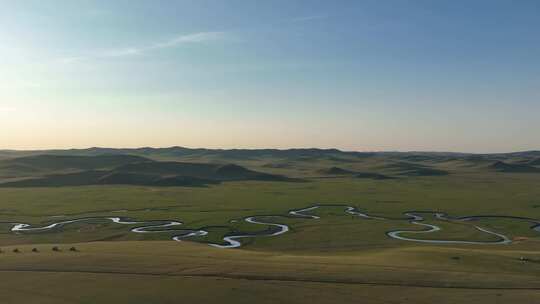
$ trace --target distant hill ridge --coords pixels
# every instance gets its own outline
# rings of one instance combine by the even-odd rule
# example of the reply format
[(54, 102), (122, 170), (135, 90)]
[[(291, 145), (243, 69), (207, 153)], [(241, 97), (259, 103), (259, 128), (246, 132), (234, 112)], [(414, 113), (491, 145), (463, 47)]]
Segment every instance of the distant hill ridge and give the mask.
[[(19, 172), (20, 177), (31, 177), (21, 180), (11, 181), (0, 185), (6, 187), (31, 187), (118, 184), (133, 185), (166, 186), (188, 186), (213, 184), (225, 181), (257, 180), (272, 181), (289, 181), (293, 180), (284, 176), (253, 171), (238, 165), (230, 164), (197, 163), (166, 161), (157, 161), (138, 156), (128, 155), (73, 156), (50, 155), (39, 155), (5, 160), (0, 162), (0, 168), (8, 168), (15, 166), (22, 166), (24, 172)], [(38, 172), (45, 173), (39, 176)]]
[(193, 149), (181, 147), (161, 148), (146, 147), (133, 149), (96, 148), (84, 149), (33, 151), (12, 151), (0, 150), (0, 183), (13, 186), (46, 185), (94, 185), (111, 184), (156, 185), (203, 185), (228, 181), (253, 180), (280, 181), (292, 181), (284, 175), (296, 177), (300, 179), (313, 177), (313, 173), (323, 174), (323, 178), (336, 176), (379, 179), (440, 176), (475, 170), (492, 172), (537, 173), (540, 169), (540, 151), (530, 151), (496, 154), (477, 154), (434, 152), (349, 152), (336, 149), (319, 149), (315, 148), (303, 149)]
[(304, 148), (282, 149), (221, 149), (189, 148), (177, 146), (162, 148), (145, 147), (137, 148), (106, 148), (96, 147), (84, 149), (42, 150), (30, 150), (26, 151), (8, 150), (0, 150), (0, 157), (6, 157), (10, 158), (20, 156), (26, 156), (42, 154), (63, 155), (81, 155), (83, 156), (113, 154), (135, 155), (143, 157), (199, 157), (204, 156), (219, 157), (233, 159), (245, 159), (261, 157), (291, 158), (308, 157), (345, 157), (342, 161), (347, 161), (347, 157), (360, 158), (376, 156), (397, 157), (401, 158), (406, 157), (411, 161), (418, 161), (441, 160), (452, 158), (476, 157), (493, 159), (500, 158), (540, 158), (540, 151), (535, 150), (506, 153), (484, 153), (434, 152), (413, 151), (405, 152), (390, 151), (372, 152), (344, 151), (337, 149)]

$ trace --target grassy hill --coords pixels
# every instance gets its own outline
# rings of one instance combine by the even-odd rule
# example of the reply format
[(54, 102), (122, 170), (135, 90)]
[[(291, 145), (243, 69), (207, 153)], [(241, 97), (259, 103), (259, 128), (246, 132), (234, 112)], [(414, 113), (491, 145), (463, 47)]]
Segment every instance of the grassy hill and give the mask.
[(5, 175), (22, 176), (32, 176), (37, 174), (67, 171), (97, 170), (102, 169), (111, 169), (126, 164), (144, 162), (151, 162), (150, 159), (139, 156), (118, 154), (114, 155), (83, 156), (69, 155), (53, 155), (46, 154), (7, 159), (0, 161), (0, 172)]
[(423, 164), (414, 163), (408, 162), (400, 162), (402, 161), (385, 165), (383, 168), (388, 170), (393, 173), (403, 176), (441, 176), (448, 175), (450, 172), (443, 170), (439, 169)]
[[(53, 170), (68, 169), (75, 170), (77, 165), (78, 169), (97, 168), (114, 165), (113, 159), (118, 163), (125, 163), (129, 161), (141, 161), (121, 165), (110, 170), (86, 170), (74, 172), (52, 174), (31, 178), (0, 183), (0, 187), (49, 187), (95, 185), (136, 185), (159, 186), (202, 186), (227, 181), (257, 180), (268, 181), (288, 181), (293, 180), (284, 176), (253, 171), (238, 165), (230, 164), (223, 165), (219, 164), (172, 162), (166, 162), (150, 161), (145, 158), (118, 156), (102, 158), (97, 156), (86, 157), (58, 156), (48, 157), (31, 157), (33, 164), (40, 164), (42, 168)], [(45, 159), (52, 159), (56, 161), (47, 165)], [(68, 159), (67, 164), (63, 164), (58, 159)], [(84, 163), (84, 159), (92, 161), (88, 164)], [(42, 162), (34, 161), (40, 159)]]
[(535, 159), (529, 162), (529, 165), (534, 166), (540, 166), (540, 158), (536, 158), (538, 159)]
[(163, 160), (200, 159), (227, 159), (236, 160), (265, 159), (297, 160), (306, 159), (317, 159), (351, 163), (375, 157), (414, 162), (439, 162), (454, 159), (508, 160), (515, 159), (521, 159), (534, 160), (540, 158), (540, 151), (527, 151), (508, 153), (476, 154), (470, 153), (436, 152), (367, 152), (345, 151), (334, 149), (303, 148), (299, 149), (215, 149), (176, 147), (156, 148), (148, 147), (128, 149), (102, 148), (97, 147), (85, 149), (47, 150), (26, 151), (6, 150), (0, 150), (0, 159), (40, 155), (81, 156), (124, 155), (135, 155), (147, 158)]
[[(537, 173), (540, 160), (538, 151), (531, 151), (501, 154), (481, 154), (426, 152), (350, 152), (333, 149), (290, 149), (286, 150), (270, 149), (234, 149), (230, 150), (210, 149), (192, 149), (180, 147), (165, 148), (112, 149), (106, 148), (36, 151), (0, 151), (0, 184), (9, 182), (13, 185), (47, 184), (58, 185), (63, 179), (74, 178), (68, 184), (116, 184), (161, 185), (199, 185), (214, 182), (242, 180), (288, 180), (285, 176), (300, 179), (313, 178), (319, 176), (347, 176), (371, 179), (385, 179), (390, 177), (417, 178), (484, 171), (489, 172)], [(21, 179), (44, 178), (39, 181), (21, 181)], [(107, 171), (101, 176), (97, 172), (90, 173), (85, 171)]]
[(318, 170), (317, 172), (321, 174), (333, 176), (348, 176), (357, 178), (370, 179), (374, 179), (378, 180), (389, 179), (394, 178), (383, 174), (371, 172), (362, 172), (344, 169), (339, 167), (329, 167), (331, 168), (326, 168)]
[[(202, 185), (225, 181), (252, 180), (285, 181), (289, 180), (285, 176), (298, 179), (314, 178), (321, 175), (331, 177), (347, 176), (368, 179), (385, 179), (394, 177), (407, 178), (417, 178), (484, 171), (489, 172), (533, 173), (539, 170), (540, 155), (538, 151), (530, 151), (501, 154), (478, 154), (431, 152), (351, 152), (334, 149), (290, 149), (286, 150), (272, 149), (233, 149), (229, 150), (213, 149), (193, 149), (181, 147), (151, 148), (121, 149), (99, 148), (64, 150), (32, 151), (0, 151), (0, 184), (23, 185), (96, 184), (100, 185), (115, 184), (159, 185)], [(30, 181), (29, 179), (43, 178)]]
[(238, 165), (232, 164), (220, 165), (222, 164), (200, 163), (174, 162), (146, 162), (144, 163), (138, 163), (130, 164), (116, 168), (113, 172), (130, 173), (138, 173), (153, 174), (163, 176), (173, 176), (194, 177), (202, 179), (221, 181), (234, 180), (287, 180), (282, 176), (253, 171)]
[(393, 179), (394, 177), (382, 174), (369, 172), (359, 172), (355, 173), (354, 177), (359, 178), (375, 179), (378, 180)]
[(540, 173), (540, 169), (529, 165), (523, 164), (512, 164), (500, 161), (497, 161), (489, 166), (489, 168), (495, 170), (499, 172), (512, 173)]
[(329, 167), (331, 168), (326, 168), (318, 170), (319, 173), (326, 175), (353, 175), (355, 172), (351, 170), (344, 169), (339, 167)]

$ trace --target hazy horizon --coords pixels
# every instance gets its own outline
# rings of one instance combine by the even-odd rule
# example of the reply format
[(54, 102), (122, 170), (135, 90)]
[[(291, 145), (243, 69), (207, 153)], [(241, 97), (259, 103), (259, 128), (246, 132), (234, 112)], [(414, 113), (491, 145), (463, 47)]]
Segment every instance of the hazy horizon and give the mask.
[(169, 149), (174, 148), (197, 149), (220, 150), (291, 150), (312, 149), (329, 150), (336, 149), (342, 152), (380, 153), (440, 153), (485, 154), (502, 154), (509, 153), (532, 152), (540, 151), (540, 149), (521, 150), (509, 151), (499, 151), (477, 152), (455, 151), (424, 150), (349, 150), (332, 147), (257, 147), (253, 148), (237, 147), (193, 147), (178, 145), (172, 146), (143, 146), (121, 147), (92, 146), (82, 147), (45, 148), (13, 149), (5, 149), (0, 146), (0, 151), (15, 151), (19, 152), (46, 151), (52, 151), (56, 150), (60, 151), (69, 150), (109, 149), (116, 149), (120, 150), (124, 149), (128, 150), (133, 149), (143, 149), (147, 148), (154, 149)]
[(458, 3), (451, 1), (270, 1), (266, 2), (238, 1), (16, 1), (0, 1), (0, 149), (22, 150), (103, 147), (180, 146), (214, 148), (289, 148), (312, 147), (359, 151), (428, 151), (498, 153), (540, 149), (540, 24), (540, 2), (531, 0), (515, 2), (478, 0)]

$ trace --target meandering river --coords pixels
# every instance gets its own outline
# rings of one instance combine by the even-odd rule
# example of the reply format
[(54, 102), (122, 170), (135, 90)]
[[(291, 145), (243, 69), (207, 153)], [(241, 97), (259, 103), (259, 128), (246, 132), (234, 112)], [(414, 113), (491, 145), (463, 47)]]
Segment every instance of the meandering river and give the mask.
[[(312, 214), (321, 208), (336, 207), (343, 208), (344, 213), (363, 219), (407, 222), (425, 229), (420, 230), (395, 230), (386, 232), (386, 236), (401, 241), (437, 244), (509, 244), (513, 241), (507, 236), (499, 232), (492, 231), (474, 224), (473, 228), (496, 239), (488, 241), (468, 240), (455, 240), (416, 238), (413, 235), (423, 235), (441, 231), (442, 228), (432, 223), (422, 223), (426, 220), (422, 214), (428, 214), (438, 220), (449, 222), (459, 222), (494, 219), (507, 219), (526, 222), (532, 225), (531, 229), (540, 232), (540, 220), (520, 217), (493, 215), (495, 216), (486, 215), (458, 217), (449, 217), (446, 213), (426, 211), (410, 211), (404, 213), (405, 218), (388, 218), (370, 215), (360, 211), (356, 207), (345, 205), (328, 205), (318, 204), (301, 209), (291, 210), (285, 215), (256, 215), (243, 218), (246, 223), (264, 226), (268, 228), (263, 232), (230, 234), (223, 237), (223, 243), (207, 243), (211, 246), (218, 248), (237, 248), (242, 246), (242, 239), (265, 237), (274, 237), (290, 232), (290, 227), (282, 222), (286, 219), (320, 220), (320, 215)], [(76, 223), (109, 221), (115, 224), (136, 226), (131, 228), (131, 232), (143, 234), (154, 233), (166, 233), (173, 234), (172, 240), (181, 241), (192, 238), (209, 236), (209, 232), (204, 227), (196, 229), (182, 228), (183, 223), (175, 220), (164, 220), (138, 221), (122, 217), (88, 217), (61, 221), (42, 226), (35, 226), (25, 223), (6, 223), (11, 225), (10, 232), (20, 234), (46, 232), (56, 230), (64, 226)]]

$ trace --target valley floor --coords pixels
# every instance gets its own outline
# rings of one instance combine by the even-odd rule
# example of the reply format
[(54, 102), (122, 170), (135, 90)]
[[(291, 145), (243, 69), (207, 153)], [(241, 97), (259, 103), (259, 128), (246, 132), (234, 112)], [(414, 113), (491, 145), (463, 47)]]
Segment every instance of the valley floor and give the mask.
[[(81, 187), (0, 188), (0, 303), (234, 303), (535, 303), (540, 302), (540, 232), (532, 228), (532, 222), (507, 218), (476, 218), (470, 221), (450, 221), (437, 217), (436, 212), (446, 212), (450, 218), (481, 215), (525, 217), (540, 221), (540, 175), (464, 173), (438, 177), (380, 180), (345, 178), (312, 179), (308, 182), (232, 182), (206, 187), (87, 186)], [(208, 235), (193, 240), (202, 243), (170, 241), (176, 232), (152, 233), (133, 233), (131, 229), (138, 225), (120, 225), (111, 221), (78, 222), (44, 231), (11, 231), (14, 223), (27, 223), (36, 228), (60, 221), (86, 217), (119, 217), (144, 221), (154, 220), (180, 221), (188, 228), (210, 227)], [(289, 226), (290, 230), (278, 236), (243, 239), (241, 249), (217, 249), (204, 244), (221, 242), (224, 236), (241, 233), (269, 233), (273, 227), (245, 222), (246, 217), (257, 215), (261, 222), (271, 221), (264, 215), (281, 215), (316, 204), (342, 204), (338, 207), (313, 209), (306, 213), (320, 218), (272, 218), (277, 222)], [(406, 232), (398, 236), (444, 240), (473, 240), (473, 244), (435, 244), (407, 241), (389, 237), (388, 232), (428, 229), (412, 222), (403, 213), (414, 210), (426, 218), (422, 223), (438, 226), (441, 230), (423, 234)], [(367, 214), (392, 220), (368, 219), (345, 213), (343, 205), (352, 206)], [(506, 236), (512, 243), (490, 244), (498, 237), (476, 230), (475, 225)]]
[[(17, 246), (19, 253), (13, 252), (8, 246), (0, 256), (0, 268), (2, 303), (18, 303), (24, 298), (25, 303), (293, 303), (443, 303), (533, 303), (540, 301), (540, 279), (535, 262), (524, 262), (515, 257), (520, 255), (537, 256), (537, 251), (513, 250), (489, 248), (462, 249), (425, 246), (362, 252), (354, 254), (299, 255), (241, 250), (220, 250), (199, 244), (156, 241), (137, 241), (133, 242), (100, 242), (63, 245), (56, 251), (51, 250), (53, 245), (45, 244)], [(75, 247), (77, 251), (69, 251), (69, 247)], [(488, 264), (500, 266), (489, 268)], [(31, 252), (34, 247), (39, 252)]]

